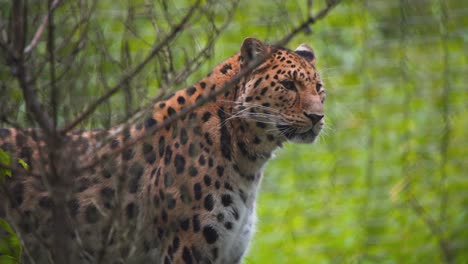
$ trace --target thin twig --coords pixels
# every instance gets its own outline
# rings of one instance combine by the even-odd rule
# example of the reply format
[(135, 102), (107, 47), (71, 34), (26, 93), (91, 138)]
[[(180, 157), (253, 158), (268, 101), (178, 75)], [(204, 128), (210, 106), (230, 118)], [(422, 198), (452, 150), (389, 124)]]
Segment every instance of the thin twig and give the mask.
[(39, 102), (38, 97), (34, 90), (34, 84), (29, 81), (29, 77), (26, 69), (22, 61), (18, 61), (16, 64), (17, 76), (23, 95), (28, 111), (35, 119), (46, 135), (50, 135), (54, 129), (53, 123), (50, 117), (44, 109), (41, 103)]
[(48, 15), (48, 28), (47, 49), (49, 61), (50, 86), (51, 91), (50, 95), (50, 99), (52, 111), (52, 115), (53, 125), (55, 129), (57, 125), (58, 115), (58, 104), (59, 90), (57, 89), (56, 80), (55, 55), (55, 29), (53, 12), (54, 8), (54, 4), (58, 4), (58, 0), (51, 3), (51, 0), (49, 0), (50, 10), (51, 10)]
[[(244, 77), (249, 74), (257, 67), (266, 61), (271, 54), (270, 53), (258, 58), (251, 64), (236, 74), (219, 89), (207, 95), (200, 98), (193, 104), (168, 117), (167, 119), (148, 130), (143, 134), (134, 138), (128, 140), (125, 144), (111, 152), (108, 156), (116, 155), (131, 147), (141, 141), (149, 137), (159, 130), (171, 124), (194, 110), (198, 108), (219, 95), (224, 93), (230, 89), (236, 84)], [(92, 168), (101, 162), (101, 158), (94, 158), (91, 163), (79, 169), (82, 170), (87, 170)]]
[[(147, 130), (144, 134), (130, 140), (129, 140), (123, 145), (119, 148), (115, 149), (112, 153), (109, 153), (109, 155), (115, 155), (120, 153), (152, 135), (159, 130), (173, 123), (178, 120), (182, 117), (196, 109), (212, 99), (225, 92), (229, 90), (245, 76), (258, 66), (262, 64), (272, 54), (267, 54), (263, 57), (258, 58), (255, 62), (242, 70), (235, 75), (228, 81), (224, 84), (222, 88), (203, 97), (198, 100), (193, 104), (183, 109), (175, 114), (170, 116), (162, 122), (152, 128)], [(101, 162), (101, 158), (94, 158), (91, 163), (84, 166), (79, 169), (83, 171), (92, 168)], [(322, 18), (329, 12), (324, 9), (316, 16)], [(295, 33), (287, 35), (289, 40), (295, 36), (301, 31), (295, 31)], [(312, 19), (308, 18), (309, 24), (314, 24), (320, 19)], [(281, 46), (282, 40), (272, 45), (275, 46)], [(328, 7), (326, 8), (329, 10), (332, 8)], [(69, 130), (62, 130), (67, 132)], [(334, 2), (336, 3), (340, 1)]]
[[(65, 63), (65, 69), (63, 69), (61, 74), (57, 78), (57, 80), (61, 80), (64, 75), (71, 68), (76, 68), (76, 65), (73, 63), (78, 54), (84, 46), (85, 39), (87, 35), (89, 27), (89, 20), (95, 9), (97, 1), (95, 0), (90, 8), (88, 13), (81, 19), (77, 22), (73, 29), (70, 30), (68, 36), (64, 38), (61, 42), (55, 49), (55, 53), (60, 53), (61, 50), (66, 47), (71, 51), (58, 60), (63, 60), (69, 57), (74, 57), (67, 63)], [(35, 68), (37, 70), (31, 80), (34, 81), (41, 76), (43, 70), (48, 61), (47, 58), (39, 62)], [(69, 43), (73, 37), (78, 30), (80, 31), (79, 35), (78, 40), (71, 44)], [(45, 83), (43, 86), (49, 85), (49, 83)], [(69, 49), (72, 44), (73, 48)], [(84, 24), (84, 28), (80, 28)]]
[(28, 112), (28, 114), (34, 118), (47, 136), (50, 135), (53, 128), (52, 122), (49, 116), (41, 104), (35, 92), (34, 84), (31, 80), (30, 75), (25, 66), (23, 49), (24, 45), (24, 41), (26, 33), (25, 28), (27, 23), (27, 19), (25, 9), (21, 1), (13, 1), (12, 15), (12, 21), (14, 33), (13, 36), (13, 41), (14, 53), (9, 55), (12, 57), (11, 69), (17, 79), (22, 90), (23, 96)]
[(194, 12), (198, 7), (201, 1), (198, 0), (191, 8), (187, 13), (180, 23), (173, 27), (171, 32), (164, 40), (155, 45), (145, 59), (131, 70), (111, 89), (106, 92), (99, 98), (89, 106), (73, 121), (69, 124), (64, 127), (60, 132), (61, 134), (65, 134), (77, 126), (81, 122), (93, 113), (97, 107), (107, 100), (121, 89), (137, 75), (155, 55), (159, 53), (162, 49), (164, 47), (177, 36), (180, 31), (187, 25)]
[(327, 6), (319, 12), (315, 16), (309, 15), (309, 17), (303, 22), (298, 26), (293, 29), (290, 33), (285, 36), (279, 41), (278, 40), (277, 45), (282, 46), (284, 46), (291, 41), (291, 39), (299, 33), (301, 32), (308, 31), (311, 24), (313, 24), (327, 16), (328, 13), (336, 6), (342, 1), (340, 0), (330, 0), (332, 1), (327, 1)]
[[(173, 28), (171, 32), (164, 40), (154, 47), (144, 60), (123, 77), (114, 87), (106, 92), (99, 98), (89, 106), (73, 121), (61, 129), (60, 133), (65, 134), (77, 126), (81, 122), (93, 113), (97, 107), (107, 100), (121, 89), (140, 72), (149, 61), (168, 44), (171, 40), (177, 36), (180, 30), (184, 28), (196, 9), (199, 5), (200, 1), (197, 1), (197, 3), (191, 7), (187, 14), (181, 22)], [(329, 1), (326, 8), (322, 10), (315, 16), (309, 18), (276, 43), (276, 45), (281, 46), (286, 44), (295, 36), (305, 28), (323, 18), (342, 0), (336, 0), (334, 1)]]
[(415, 196), (411, 195), (408, 200), (408, 202), (413, 210), (416, 214), (425, 224), (432, 234), (437, 240), (439, 247), (442, 252), (442, 256), (447, 264), (453, 263), (454, 259), (451, 253), (450, 247), (448, 242), (445, 238), (443, 232), (440, 227), (435, 220), (428, 215), (422, 206), (418, 201)]
[(24, 49), (24, 53), (27, 54), (29, 53), (36, 47), (40, 40), (42, 36), (44, 31), (48, 25), (49, 20), (52, 13), (58, 6), (60, 2), (60, 0), (54, 0), (47, 14), (44, 18), (41, 24), (34, 35), (34, 36), (30, 44)]
[(195, 70), (199, 69), (203, 62), (207, 59), (211, 57), (210, 49), (213, 49), (215, 43), (218, 38), (221, 34), (229, 25), (235, 13), (234, 11), (237, 7), (239, 2), (240, 1), (236, 0), (232, 2), (232, 6), (233, 10), (226, 15), (224, 20), (225, 20), (223, 24), (218, 28), (216, 28), (215, 21), (211, 21), (214, 33), (206, 43), (204, 48), (199, 51), (197, 55), (190, 60), (185, 63), (185, 67), (183, 69), (179, 70), (174, 73), (174, 80), (170, 83), (173, 85), (178, 85), (187, 79), (187, 77), (191, 75)]

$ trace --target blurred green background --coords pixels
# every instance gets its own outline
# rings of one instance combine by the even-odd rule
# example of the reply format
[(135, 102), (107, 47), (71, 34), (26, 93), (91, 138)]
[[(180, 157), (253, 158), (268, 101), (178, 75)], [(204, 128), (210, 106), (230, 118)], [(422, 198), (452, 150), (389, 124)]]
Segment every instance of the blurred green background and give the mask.
[[(313, 146), (291, 144), (278, 152), (276, 159), (269, 163), (260, 195), (258, 232), (245, 263), (468, 263), (468, 25), (468, 1), (394, 1), (378, 0), (374, 1), (344, 1), (322, 21), (312, 28), (313, 35), (296, 37), (289, 46), (293, 48), (302, 42), (310, 43), (316, 51), (319, 69), (327, 89), (326, 114), (327, 130)], [(251, 27), (243, 36), (251, 34), (274, 40), (272, 33), (258, 34), (259, 27)], [(297, 8), (295, 3), (290, 10)]]
[[(257, 232), (244, 263), (468, 263), (468, 27), (468, 0), (369, 0), (349, 1), (341, 3), (324, 19), (311, 26), (311, 34), (298, 34), (287, 46), (292, 49), (302, 43), (307, 43), (315, 49), (318, 65), (327, 90), (326, 113), (326, 129), (314, 145), (287, 144), (267, 166), (259, 197)], [(74, 77), (60, 79), (61, 101), (59, 123), (63, 125), (87, 104), (118, 80), (119, 74), (142, 58), (147, 53), (159, 29), (163, 33), (191, 1), (153, 1), (170, 9), (174, 17), (153, 21), (159, 25), (155, 26), (146, 14), (152, 1), (99, 1), (89, 29), (91, 34), (81, 56), (66, 73)], [(188, 77), (170, 88), (177, 89), (194, 82), (209, 72), (212, 67), (237, 51), (244, 37), (254, 36), (270, 43), (276, 42), (307, 17), (307, 1), (276, 1), (240, 1), (231, 21), (221, 32), (218, 40), (210, 51), (212, 55)], [(132, 81), (132, 89), (125, 90), (99, 109), (92, 118), (83, 124), (83, 128), (109, 126), (123, 120), (137, 107), (122, 102), (133, 101), (137, 106), (157, 95), (162, 84), (161, 62), (153, 60), (137, 80)], [(175, 69), (187, 64), (184, 59), (202, 48), (206, 41), (206, 32), (212, 29), (204, 17), (189, 26), (171, 45)], [(26, 119), (20, 91), (8, 68), (1, 64), (0, 104), (18, 121)], [(220, 25), (227, 19), (229, 4), (216, 1), (205, 1), (213, 7), (205, 11)], [(76, 16), (76, 12), (66, 6), (56, 10), (62, 16)], [(63, 23), (57, 26), (57, 36), (70, 31), (71, 24)], [(0, 1), (2, 18), (8, 17), (9, 8), (6, 1)], [(315, 13), (325, 6), (325, 1), (313, 1)], [(37, 2), (38, 8), (31, 11), (42, 15), (45, 9)], [(48, 84), (47, 75), (39, 75), (38, 82)], [(40, 42), (37, 53), (45, 53), (46, 45)], [(48, 93), (45, 89), (40, 95), (47, 103)], [(68, 54), (71, 48), (61, 47), (60, 52)], [(122, 33), (129, 34), (123, 42)], [(130, 5), (133, 14), (126, 11)], [(82, 29), (78, 28), (74, 40)]]

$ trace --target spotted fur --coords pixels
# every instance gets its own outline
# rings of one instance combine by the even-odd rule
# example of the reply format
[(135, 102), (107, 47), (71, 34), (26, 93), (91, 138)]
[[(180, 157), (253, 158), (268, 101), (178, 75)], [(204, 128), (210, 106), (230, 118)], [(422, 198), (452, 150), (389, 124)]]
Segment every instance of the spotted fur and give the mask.
[[(248, 247), (256, 222), (255, 201), (264, 165), (273, 151), (287, 141), (310, 143), (314, 141), (324, 125), (324, 102), (325, 94), (320, 77), (315, 68), (315, 55), (310, 47), (301, 44), (295, 51), (266, 45), (258, 40), (249, 37), (243, 43), (240, 52), (219, 65), (206, 77), (194, 85), (170, 95), (166, 100), (157, 103), (144, 121), (133, 124), (129, 127), (120, 126), (107, 130), (70, 133), (61, 145), (62, 153), (72, 153), (58, 157), (66, 166), (72, 191), (65, 199), (66, 209), (64, 217), (75, 229), (64, 235), (73, 245), (68, 257), (78, 263), (207, 263), (240, 263)], [(13, 176), (4, 183), (0, 192), (0, 217), (5, 217), (18, 232), (25, 246), (24, 262), (48, 263), (53, 261), (48, 246), (57, 227), (52, 221), (52, 214), (57, 208), (41, 175), (47, 175), (51, 172), (46, 141), (37, 130), (4, 129), (0, 130), (0, 147), (30, 164), (30, 171), (14, 165)], [(230, 89), (154, 133), (156, 127), (172, 116), (219, 89), (236, 74), (264, 56), (268, 56), (266, 61), (245, 76)], [(127, 143), (146, 134), (151, 134), (129, 147), (121, 149)], [(99, 160), (96, 166), (84, 166)]]

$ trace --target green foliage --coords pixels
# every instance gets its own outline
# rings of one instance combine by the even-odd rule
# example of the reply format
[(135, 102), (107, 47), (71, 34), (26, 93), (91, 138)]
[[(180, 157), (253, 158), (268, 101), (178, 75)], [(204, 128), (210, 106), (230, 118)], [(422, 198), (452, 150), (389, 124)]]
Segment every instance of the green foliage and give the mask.
[[(9, 264), (20, 263), (21, 259), (21, 255), (22, 247), (21, 242), (19, 238), (14, 231), (10, 226), (4, 219), (0, 218), (0, 264)], [(11, 155), (0, 148), (0, 165), (11, 166)], [(4, 181), (6, 177), (12, 177), (12, 173), (10, 169), (0, 167), (0, 184)], [(19, 164), (25, 169), (28, 170), (29, 166), (24, 160), (18, 159)]]
[[(11, 164), (11, 155), (7, 152), (0, 148), (0, 165), (10, 166)], [(12, 173), (10, 169), (0, 167), (0, 183), (5, 180), (6, 177), (12, 177)], [(25, 170), (29, 170), (29, 165), (22, 159), (17, 159), (17, 161), (21, 167), (23, 167)]]
[[(0, 147), (0, 165), (3, 165), (10, 166), (11, 162), (11, 158), (9, 154), (2, 149)], [(0, 167), (0, 183), (5, 180), (6, 177), (12, 177), (11, 170)]]
[(21, 257), (21, 244), (20, 240), (13, 230), (6, 221), (0, 218), (0, 263), (5, 264), (11, 264), (20, 263)]
[(29, 170), (29, 165), (22, 159), (18, 159), (18, 163), (26, 170)]

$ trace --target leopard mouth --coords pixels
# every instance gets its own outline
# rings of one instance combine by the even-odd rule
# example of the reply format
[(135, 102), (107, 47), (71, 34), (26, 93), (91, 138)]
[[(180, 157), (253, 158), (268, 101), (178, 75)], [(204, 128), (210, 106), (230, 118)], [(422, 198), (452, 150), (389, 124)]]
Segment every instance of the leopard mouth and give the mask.
[(309, 142), (313, 142), (317, 136), (317, 133), (315, 133), (313, 127), (303, 132), (299, 132), (299, 129), (295, 127), (287, 125), (278, 125), (277, 127), (280, 132), (281, 135), (285, 136), (288, 140), (292, 141), (308, 143)]

